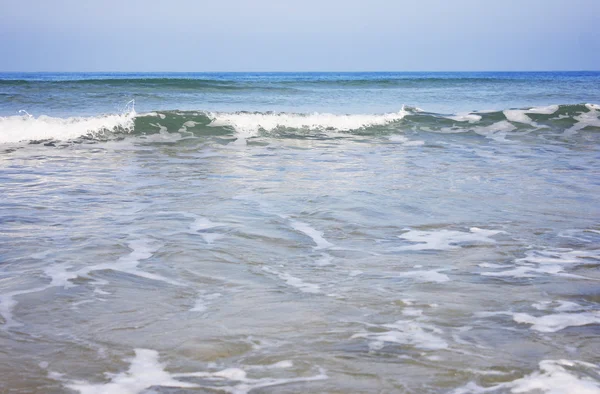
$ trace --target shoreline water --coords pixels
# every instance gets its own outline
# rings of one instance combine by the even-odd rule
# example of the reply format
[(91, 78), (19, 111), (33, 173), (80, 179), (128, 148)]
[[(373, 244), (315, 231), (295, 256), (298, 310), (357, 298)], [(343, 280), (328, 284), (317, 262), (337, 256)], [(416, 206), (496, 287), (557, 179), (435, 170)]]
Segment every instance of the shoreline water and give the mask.
[(600, 391), (600, 308), (598, 267), (600, 263), (600, 73), (573, 77), (550, 72), (551, 79), (441, 81), (378, 81), (367, 74), (357, 86), (321, 75), (319, 80), (234, 80), (231, 86), (214, 88), (214, 80), (172, 85), (158, 81), (0, 84), (0, 377), (0, 391), (60, 393), (281, 392), (386, 392), (463, 393), (541, 392), (592, 393)]

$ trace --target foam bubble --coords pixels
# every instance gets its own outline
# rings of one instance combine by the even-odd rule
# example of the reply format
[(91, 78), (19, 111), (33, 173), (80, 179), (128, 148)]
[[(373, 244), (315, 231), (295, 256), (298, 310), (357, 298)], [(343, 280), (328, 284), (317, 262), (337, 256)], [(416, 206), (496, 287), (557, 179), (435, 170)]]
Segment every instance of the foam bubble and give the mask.
[(461, 245), (486, 244), (492, 244), (496, 242), (490, 237), (503, 232), (496, 230), (487, 230), (474, 227), (467, 232), (450, 230), (410, 230), (397, 237), (416, 244), (395, 248), (395, 250), (403, 251), (436, 250), (448, 250), (461, 248)]
[(51, 139), (56, 140), (68, 140), (73, 139), (90, 134), (98, 135), (106, 131), (112, 131), (116, 129), (129, 130), (133, 129), (134, 119), (136, 115), (135, 110), (129, 113), (121, 115), (110, 115), (91, 117), (82, 117), (60, 118), (52, 117), (43, 115), (38, 117), (28, 116), (18, 116), (0, 117), (0, 143), (14, 143), (22, 141)]
[(66, 387), (82, 394), (136, 394), (154, 386), (186, 388), (192, 388), (199, 387), (198, 385), (191, 383), (175, 380), (172, 375), (164, 370), (164, 365), (158, 362), (158, 352), (154, 350), (144, 349), (135, 349), (135, 356), (131, 361), (130, 368), (125, 372), (114, 375), (109, 383), (103, 384), (94, 384), (82, 381), (67, 381)]
[[(199, 388), (228, 392), (234, 394), (245, 394), (254, 389), (282, 385), (290, 383), (318, 381), (328, 379), (327, 375), (321, 370), (319, 374), (313, 376), (284, 379), (265, 378), (257, 379), (247, 378), (247, 372), (239, 368), (229, 368), (214, 372), (170, 373), (165, 370), (165, 365), (158, 361), (159, 355), (157, 351), (148, 349), (135, 349), (135, 356), (132, 360), (128, 370), (111, 376), (111, 381), (104, 384), (95, 384), (83, 381), (66, 379), (64, 375), (54, 372), (47, 374), (50, 378), (64, 382), (66, 387), (82, 394), (138, 394), (152, 387)], [(270, 367), (275, 368), (289, 368), (293, 364), (289, 361), (285, 360)], [(182, 378), (202, 378), (202, 384), (193, 383), (180, 380)], [(211, 382), (222, 383), (229, 383), (225, 386), (218, 384), (214, 386), (207, 384)]]
[(472, 382), (451, 392), (451, 394), (469, 394), (508, 391), (512, 393), (532, 393), (557, 394), (596, 394), (600, 393), (600, 382), (592, 379), (589, 375), (592, 374), (597, 375), (600, 368), (593, 364), (581, 361), (563, 360), (544, 360), (539, 363), (539, 370), (514, 381), (505, 383), (501, 383), (490, 387), (482, 387)]
[(600, 312), (597, 311), (593, 312), (567, 313), (554, 314), (537, 317), (524, 313), (513, 313), (513, 320), (518, 323), (527, 324), (531, 325), (531, 329), (541, 332), (556, 332), (564, 329), (568, 327), (581, 326), (592, 324), (600, 324)]
[(532, 304), (533, 307), (538, 310), (553, 310), (561, 312), (567, 312), (580, 311), (585, 309), (584, 307), (576, 303), (568, 301), (559, 300), (555, 301), (543, 301), (536, 303)]
[(588, 311), (586, 307), (573, 302), (559, 300), (555, 301), (544, 301), (532, 304), (532, 307), (539, 311), (559, 312), (557, 313), (552, 313), (541, 316), (535, 316), (525, 313), (517, 313), (508, 311), (500, 312), (485, 312), (476, 314), (483, 317), (501, 315), (507, 315), (512, 317), (515, 322), (522, 324), (528, 324), (532, 330), (546, 333), (559, 331), (569, 327), (583, 326), (591, 324), (600, 324), (600, 311)]
[(582, 276), (564, 273), (565, 268), (570, 265), (595, 264), (600, 264), (600, 256), (597, 251), (580, 251), (569, 249), (550, 249), (539, 251), (527, 251), (525, 257), (515, 260), (515, 262), (518, 266), (510, 270), (491, 272), (483, 272), (480, 274), (484, 276), (501, 277), (506, 277), (529, 278), (547, 274), (583, 279), (590, 279)]
[(565, 135), (572, 135), (583, 129), (587, 127), (596, 127), (600, 128), (600, 105), (586, 104), (585, 106), (590, 111), (581, 114), (577, 116), (573, 116), (573, 119), (577, 121), (572, 127), (565, 131)]
[(381, 350), (386, 343), (393, 343), (412, 346), (427, 350), (435, 350), (446, 349), (449, 345), (439, 335), (444, 333), (441, 330), (433, 326), (417, 321), (408, 321), (400, 320), (394, 323), (377, 326), (380, 329), (387, 329), (383, 332), (366, 332), (353, 335), (352, 338), (365, 338), (371, 341), (369, 347), (373, 350)]

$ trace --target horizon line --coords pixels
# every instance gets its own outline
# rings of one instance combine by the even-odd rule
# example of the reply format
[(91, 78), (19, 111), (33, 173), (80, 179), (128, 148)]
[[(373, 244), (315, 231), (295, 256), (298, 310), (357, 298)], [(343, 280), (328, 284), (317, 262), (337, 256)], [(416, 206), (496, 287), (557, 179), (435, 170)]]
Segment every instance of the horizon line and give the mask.
[(296, 73), (541, 73), (564, 72), (600, 72), (600, 69), (596, 70), (580, 69), (558, 69), (556, 70), (379, 70), (347, 71), (343, 70), (335, 71), (318, 71), (313, 70), (297, 71), (267, 71), (263, 70), (259, 71), (130, 71), (117, 71), (113, 70), (95, 71), (87, 71), (83, 70), (77, 71), (70, 70), (66, 71), (44, 70), (32, 71), (17, 71), (13, 70), (7, 71), (0, 70), (0, 73), (20, 73), (24, 74), (29, 73), (91, 73), (89, 74), (98, 73), (143, 73), (152, 74), (167, 73), (171, 74), (208, 73), (271, 73), (287, 74)]

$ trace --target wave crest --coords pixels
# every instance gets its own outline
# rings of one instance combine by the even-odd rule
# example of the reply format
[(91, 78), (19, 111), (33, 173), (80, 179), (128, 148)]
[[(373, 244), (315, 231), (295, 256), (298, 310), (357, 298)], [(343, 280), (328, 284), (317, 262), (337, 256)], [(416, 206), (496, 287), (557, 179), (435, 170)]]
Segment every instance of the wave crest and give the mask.
[(126, 132), (135, 135), (163, 133), (190, 133), (196, 136), (234, 136), (239, 143), (258, 136), (268, 137), (307, 138), (314, 136), (326, 136), (331, 132), (366, 135), (380, 135), (399, 134), (407, 131), (414, 132), (449, 134), (470, 133), (501, 140), (510, 135), (524, 135), (532, 132), (569, 137), (582, 131), (600, 129), (600, 106), (593, 104), (557, 105), (499, 111), (484, 111), (455, 114), (440, 114), (424, 111), (417, 108), (404, 107), (398, 112), (378, 114), (353, 114), (343, 115), (324, 113), (222, 112), (188, 111), (157, 111), (138, 115), (131, 105), (127, 113), (88, 117), (59, 118), (43, 115), (36, 117), (29, 115), (0, 117), (0, 143), (17, 143), (23, 141), (91, 139), (102, 140), (117, 138)]
[(125, 132), (133, 129), (136, 113), (133, 111), (129, 113), (120, 115), (110, 115), (91, 117), (78, 117), (60, 118), (43, 115), (36, 117), (30, 115), (18, 116), (0, 117), (0, 143), (14, 143), (24, 141), (55, 140), (70, 140), (86, 136), (95, 139), (107, 133), (112, 133), (116, 131)]

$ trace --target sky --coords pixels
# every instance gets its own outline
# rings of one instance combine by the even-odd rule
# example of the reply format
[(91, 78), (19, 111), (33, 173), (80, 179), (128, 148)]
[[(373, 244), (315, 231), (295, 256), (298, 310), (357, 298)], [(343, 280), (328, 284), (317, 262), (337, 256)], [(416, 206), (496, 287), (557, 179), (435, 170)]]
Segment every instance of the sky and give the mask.
[(0, 71), (169, 71), (178, 72), (227, 71), (487, 71), (570, 70), (600, 70), (600, 0), (219, 0), (52, 0), (0, 0)]

